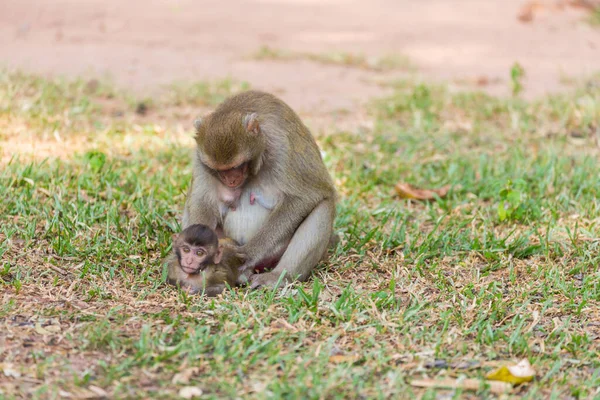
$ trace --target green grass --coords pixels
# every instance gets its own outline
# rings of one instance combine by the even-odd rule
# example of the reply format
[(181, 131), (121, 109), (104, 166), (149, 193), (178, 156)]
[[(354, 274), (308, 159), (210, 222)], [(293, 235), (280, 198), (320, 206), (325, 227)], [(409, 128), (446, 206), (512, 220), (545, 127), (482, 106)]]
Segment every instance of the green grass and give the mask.
[(178, 82), (173, 85), (170, 92), (171, 94), (167, 100), (168, 104), (176, 106), (190, 105), (195, 106), (216, 106), (228, 97), (234, 93), (249, 89), (249, 84), (245, 82), (238, 82), (229, 78), (216, 82), (196, 82), (191, 84), (188, 82)]
[[(204, 398), (433, 398), (449, 391), (410, 387), (411, 379), (464, 376), (478, 379), (500, 364), (528, 357), (537, 372), (535, 381), (515, 389), (510, 396), (528, 398), (594, 398), (600, 385), (600, 271), (600, 179), (599, 148), (600, 92), (597, 81), (572, 94), (548, 97), (529, 103), (517, 98), (497, 99), (478, 93), (451, 94), (443, 87), (399, 81), (392, 96), (371, 102), (375, 128), (367, 133), (333, 132), (319, 141), (340, 194), (336, 227), (343, 239), (328, 263), (321, 265), (309, 281), (278, 292), (238, 289), (215, 300), (186, 295), (165, 284), (161, 259), (169, 249), (171, 233), (179, 229), (178, 220), (189, 180), (191, 142), (174, 142), (178, 124), (191, 125), (177, 110), (201, 104), (211, 105), (223, 91), (203, 88), (192, 99), (173, 92), (162, 104), (174, 114), (169, 118), (153, 107), (145, 117), (135, 116), (135, 101), (109, 89), (85, 91), (85, 83), (54, 81), (5, 72), (0, 78), (0, 151), (10, 153), (24, 131), (59, 154), (6, 157), (0, 173), (0, 344), (0, 393), (5, 397), (57, 398), (66, 392), (77, 398), (104, 391), (113, 398), (171, 398), (187, 385), (202, 388)], [(434, 203), (409, 202), (394, 197), (393, 187), (399, 180), (421, 187), (453, 186), (448, 196)], [(125, 113), (117, 119), (105, 111), (107, 97)], [(217, 84), (197, 84), (231, 93), (238, 88)], [(58, 144), (50, 133), (58, 128), (65, 142)], [(492, 395), (483, 387), (471, 396), (486, 398)], [(75, 143), (73, 154), (60, 150)], [(152, 119), (165, 117), (159, 127)]]
[(390, 54), (380, 57), (368, 57), (364, 55), (338, 51), (337, 52), (317, 53), (292, 51), (274, 48), (267, 46), (262, 46), (250, 56), (251, 59), (258, 60), (290, 61), (299, 60), (308, 60), (317, 63), (327, 65), (335, 65), (351, 67), (375, 71), (388, 71), (397, 70), (414, 71), (416, 68), (407, 56), (399, 54)]

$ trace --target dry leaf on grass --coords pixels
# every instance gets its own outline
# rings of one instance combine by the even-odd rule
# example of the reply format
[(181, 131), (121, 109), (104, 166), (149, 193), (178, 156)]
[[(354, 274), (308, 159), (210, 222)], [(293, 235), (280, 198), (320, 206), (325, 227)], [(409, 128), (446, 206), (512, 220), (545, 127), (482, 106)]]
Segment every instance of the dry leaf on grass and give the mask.
[(250, 392), (259, 393), (264, 393), (267, 387), (267, 383), (258, 381), (254, 381), (250, 383)]
[(42, 322), (37, 322), (34, 329), (36, 333), (40, 334), (41, 335), (52, 335), (53, 333), (57, 333), (61, 332), (61, 328), (59, 324), (57, 324), (42, 326)]
[(101, 398), (106, 398), (108, 397), (108, 393), (103, 389), (99, 387), (92, 385), (91, 384), (88, 388), (89, 390), (93, 392)]
[(41, 335), (50, 335), (51, 333), (50, 331), (46, 329), (38, 322), (35, 326), (35, 332)]
[(104, 399), (108, 397), (108, 395), (103, 389), (93, 386), (94, 390), (90, 390), (83, 388), (70, 388), (68, 391), (64, 390), (59, 390), (59, 395), (60, 397), (76, 399), (81, 400), (95, 400)]
[(337, 354), (335, 355), (331, 355), (329, 358), (329, 362), (336, 364), (345, 363), (354, 363), (356, 362), (361, 358), (357, 355), (351, 355), (353, 354), (345, 355), (341, 354)]
[(21, 377), (21, 373), (15, 369), (14, 368), (12, 364), (11, 364), (5, 363), (7, 364), (0, 364), (0, 369), (6, 377), (13, 378), (19, 378)]
[[(474, 391), (479, 390), (482, 386), (482, 382), (478, 379), (472, 379), (467, 379), (460, 380), (450, 379), (432, 379), (414, 380), (410, 382), (411, 386), (427, 388), (436, 388), (457, 389), (470, 390)], [(485, 381), (489, 386), (491, 392), (497, 394), (502, 394), (508, 392), (512, 389), (512, 385), (508, 383), (496, 381)]]
[(285, 319), (279, 318), (271, 324), (271, 327), (277, 329), (282, 329), (291, 331), (296, 332), (297, 328), (292, 325), (287, 321)]
[(535, 371), (527, 359), (524, 359), (517, 364), (510, 366), (503, 366), (489, 373), (485, 378), (492, 380), (506, 382), (513, 384), (520, 384), (526, 382), (532, 381), (535, 375)]
[(424, 200), (435, 200), (437, 195), (441, 198), (447, 195), (449, 191), (451, 186), (447, 185), (437, 189), (422, 189), (416, 188), (407, 183), (399, 182), (394, 187), (396, 194), (400, 197), (405, 199)]
[(198, 387), (186, 386), (188, 387), (183, 387), (179, 392), (179, 396), (185, 399), (191, 399), (199, 397), (203, 394), (203, 390)]
[(192, 376), (199, 373), (200, 369), (197, 367), (191, 367), (193, 368), (188, 368), (174, 375), (172, 379), (172, 383), (175, 384), (187, 384), (189, 383)]

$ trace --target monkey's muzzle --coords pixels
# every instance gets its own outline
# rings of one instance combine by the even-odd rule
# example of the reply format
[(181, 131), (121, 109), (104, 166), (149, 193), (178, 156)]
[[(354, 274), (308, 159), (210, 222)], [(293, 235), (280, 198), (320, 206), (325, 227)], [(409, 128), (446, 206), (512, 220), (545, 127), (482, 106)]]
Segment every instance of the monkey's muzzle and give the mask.
[(180, 267), (186, 274), (191, 275), (198, 274), (204, 270), (206, 268), (203, 266), (197, 268), (180, 266), (182, 267)]
[(224, 184), (230, 188), (234, 189), (242, 185), (245, 181), (247, 177), (248, 165), (247, 161), (238, 166), (230, 169), (218, 171), (219, 177)]

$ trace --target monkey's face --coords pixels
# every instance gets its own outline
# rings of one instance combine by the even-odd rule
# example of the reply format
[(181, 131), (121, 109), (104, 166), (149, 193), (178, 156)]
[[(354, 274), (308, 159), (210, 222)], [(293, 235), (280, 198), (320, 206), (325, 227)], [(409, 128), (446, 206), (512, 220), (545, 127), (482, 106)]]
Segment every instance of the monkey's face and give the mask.
[(248, 169), (249, 162), (247, 161), (242, 162), (242, 163), (231, 168), (220, 166), (221, 168), (215, 170), (216, 174), (221, 182), (226, 186), (232, 189), (235, 189), (242, 186), (246, 181), (248, 177), (249, 167)]
[(188, 274), (196, 274), (204, 270), (212, 258), (208, 248), (201, 246), (194, 246), (184, 243), (184, 244), (176, 248), (176, 253), (181, 269)]
[(253, 168), (255, 157), (253, 153), (239, 146), (237, 152), (232, 153), (226, 157), (217, 151), (219, 144), (219, 137), (212, 139), (210, 143), (203, 146), (198, 146), (198, 152), (201, 162), (210, 172), (214, 176), (225, 186), (231, 189), (241, 188), (247, 181)]
[(217, 235), (212, 229), (205, 225), (199, 224), (194, 224), (189, 226), (180, 233), (173, 235), (173, 248), (177, 258), (180, 267), (186, 274), (195, 274), (205, 270), (210, 264), (219, 264), (222, 254), (222, 249), (219, 245)]
[(198, 155), (200, 161), (222, 184), (231, 189), (241, 188), (246, 182), (250, 175), (256, 175), (262, 164), (262, 159), (265, 148), (265, 139), (260, 129), (257, 114), (242, 115), (235, 113), (224, 115), (214, 115), (203, 121), (197, 120), (195, 124)]

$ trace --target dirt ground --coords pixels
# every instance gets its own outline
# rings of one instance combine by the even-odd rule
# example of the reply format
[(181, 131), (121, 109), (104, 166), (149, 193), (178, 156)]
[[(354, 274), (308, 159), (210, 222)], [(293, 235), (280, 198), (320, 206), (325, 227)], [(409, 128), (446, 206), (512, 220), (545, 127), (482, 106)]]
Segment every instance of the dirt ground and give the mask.
[[(365, 99), (385, 93), (385, 83), (412, 74), (421, 79), (446, 81), (459, 87), (476, 85), (494, 94), (506, 95), (510, 92), (509, 69), (517, 60), (526, 69), (525, 96), (532, 97), (565, 88), (565, 82), (600, 71), (600, 30), (585, 23), (585, 10), (567, 5), (568, 1), (478, 0), (387, 0), (368, 1), (332, 0), (235, 0), (228, 1), (158, 0), (134, 1), (112, 0), (5, 0), (0, 3), (0, 65), (46, 74), (74, 76), (108, 76), (119, 85), (147, 94), (175, 81), (190, 81), (231, 77), (249, 82), (252, 87), (276, 92), (300, 112), (316, 115), (359, 110)], [(326, 65), (303, 59), (292, 61), (252, 59), (251, 55), (264, 45), (278, 49), (319, 54), (338, 51), (375, 57), (405, 55), (415, 67), (413, 72), (402, 70), (379, 72), (341, 65)]]

